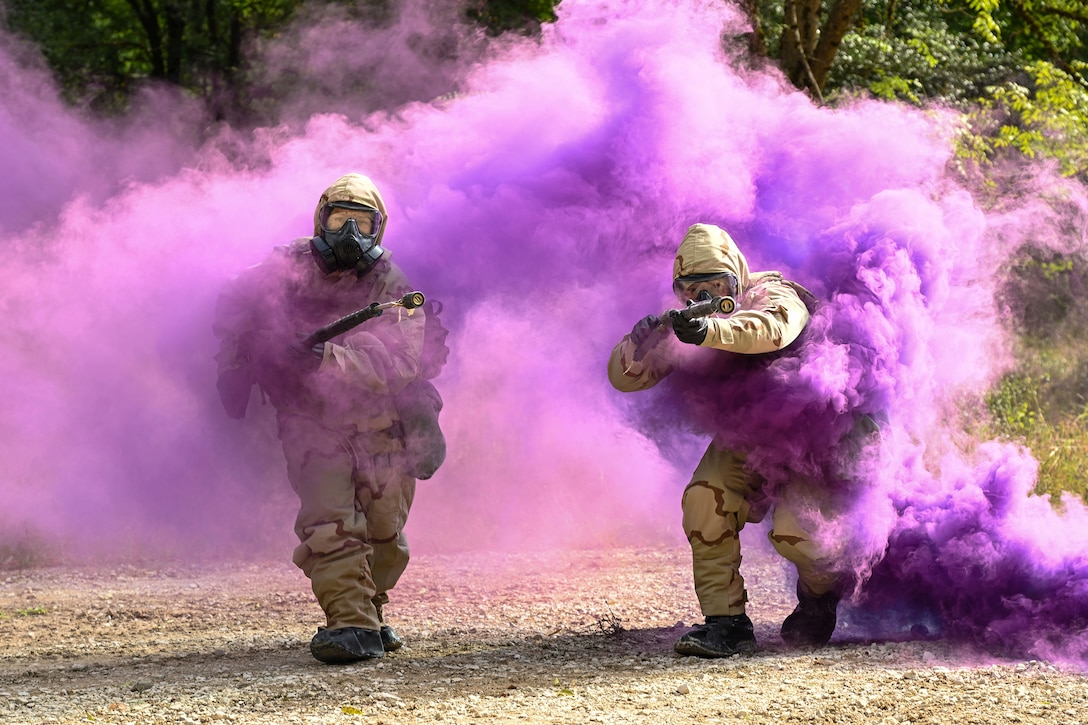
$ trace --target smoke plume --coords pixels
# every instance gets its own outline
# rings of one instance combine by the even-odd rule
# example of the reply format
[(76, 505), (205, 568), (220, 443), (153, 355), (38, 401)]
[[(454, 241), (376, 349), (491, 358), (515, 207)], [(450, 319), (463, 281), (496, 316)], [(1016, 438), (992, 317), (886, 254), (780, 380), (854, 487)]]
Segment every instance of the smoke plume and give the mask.
[[(819, 108), (770, 68), (748, 68), (722, 40), (746, 32), (743, 15), (731, 4), (694, 0), (563, 0), (559, 21), (534, 38), (488, 40), (421, 2), (377, 27), (330, 15), (260, 48), (265, 77), (279, 80), (269, 123), (255, 130), (218, 126), (166, 92), (148, 93), (131, 117), (108, 124), (67, 109), (34, 54), (8, 37), (0, 46), (1, 133), (0, 238), (8, 257), (0, 272), (0, 379), (1, 524), (10, 537), (28, 531), (66, 555), (289, 555), (293, 504), (268, 406), (254, 405), (245, 421), (227, 419), (216, 396), (212, 310), (223, 283), (278, 245), (309, 233), (316, 198), (330, 182), (349, 170), (365, 173), (378, 183), (390, 210), (385, 245), (418, 289), (442, 303), (453, 355), (439, 380), (450, 456), (434, 478), (421, 484), (408, 532), (418, 551), (682, 543), (679, 495), (710, 436), (720, 432), (748, 448), (769, 479), (816, 475), (840, 498), (839, 518), (813, 518), (859, 583), (856, 606), (925, 612), (946, 634), (1033, 655), (1082, 659), (1088, 562), (1084, 505), (1069, 499), (1060, 513), (1031, 493), (1037, 466), (1026, 450), (998, 442), (961, 441), (958, 401), (985, 391), (1012, 363), (995, 293), (997, 270), (1022, 243), (1065, 248), (1084, 246), (1051, 218), (1043, 196), (1058, 193), (1083, 211), (1084, 193), (1042, 169), (1032, 172), (1040, 193), (1011, 195), (998, 211), (987, 211), (949, 170), (956, 124), (953, 113), (860, 100), (837, 108)], [(682, 373), (648, 393), (620, 395), (604, 374), (610, 350), (640, 317), (670, 307), (672, 254), (688, 225), (716, 223), (734, 235), (754, 270), (778, 269), (822, 300), (802, 350), (766, 375), (717, 383)], [(842, 448), (862, 414), (880, 421), (880, 440), (848, 459)]]

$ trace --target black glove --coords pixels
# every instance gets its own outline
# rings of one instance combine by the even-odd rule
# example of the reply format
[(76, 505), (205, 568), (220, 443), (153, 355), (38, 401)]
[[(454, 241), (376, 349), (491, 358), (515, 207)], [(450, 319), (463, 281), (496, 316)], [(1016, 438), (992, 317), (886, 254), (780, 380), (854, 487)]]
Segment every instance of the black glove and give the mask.
[(707, 318), (703, 317), (697, 317), (690, 320), (685, 320), (678, 312), (674, 312), (671, 316), (672, 327), (677, 338), (682, 342), (694, 345), (699, 345), (705, 340), (708, 330), (708, 325)]
[(240, 419), (244, 418), (250, 395), (250, 392), (254, 382), (248, 369), (243, 367), (224, 370), (219, 376), (217, 382), (217, 387), (222, 404), (228, 416), (235, 419)]
[(629, 338), (636, 347), (642, 346), (654, 331), (660, 325), (660, 319), (653, 315), (648, 315), (637, 322), (630, 333)]
[(305, 335), (297, 334), (295, 343), (283, 340), (281, 336), (263, 331), (256, 336), (253, 352), (253, 367), (255, 380), (263, 385), (277, 385), (318, 370), (323, 358), (323, 346), (306, 347), (303, 342)]
[(288, 346), (287, 351), (289, 358), (304, 371), (312, 371), (317, 369), (322, 361), (324, 356), (324, 343), (321, 343), (306, 347), (302, 339), (293, 344)]

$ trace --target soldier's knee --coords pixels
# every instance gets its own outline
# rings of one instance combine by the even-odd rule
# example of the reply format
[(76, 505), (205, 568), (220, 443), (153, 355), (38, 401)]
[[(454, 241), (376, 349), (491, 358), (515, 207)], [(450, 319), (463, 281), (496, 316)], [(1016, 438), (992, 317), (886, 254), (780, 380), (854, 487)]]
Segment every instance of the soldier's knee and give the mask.
[(684, 493), (682, 502), (683, 520), (682, 524), (687, 538), (694, 544), (698, 542), (708, 546), (715, 546), (738, 537), (740, 524), (735, 502), (731, 500), (726, 491), (709, 486), (706, 482), (694, 482), (688, 486)]
[(805, 534), (789, 531), (780, 531), (775, 528), (768, 532), (768, 537), (775, 550), (782, 556), (793, 563), (802, 566), (810, 565), (820, 558), (813, 541)]

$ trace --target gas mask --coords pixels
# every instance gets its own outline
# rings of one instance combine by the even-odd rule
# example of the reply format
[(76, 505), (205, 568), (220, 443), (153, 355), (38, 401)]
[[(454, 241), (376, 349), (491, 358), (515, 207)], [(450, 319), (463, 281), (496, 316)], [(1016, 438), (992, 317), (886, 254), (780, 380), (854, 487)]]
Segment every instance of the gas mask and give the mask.
[[(361, 273), (377, 261), (385, 251), (376, 241), (384, 220), (380, 211), (372, 207), (353, 202), (330, 202), (322, 212), (320, 234), (311, 239), (310, 244), (312, 255), (319, 268), (325, 275), (344, 270), (355, 270)], [(363, 234), (355, 218), (348, 218), (342, 225), (335, 229), (328, 228), (328, 219), (333, 209), (344, 209), (357, 211), (372, 215), (373, 221), (370, 234)]]

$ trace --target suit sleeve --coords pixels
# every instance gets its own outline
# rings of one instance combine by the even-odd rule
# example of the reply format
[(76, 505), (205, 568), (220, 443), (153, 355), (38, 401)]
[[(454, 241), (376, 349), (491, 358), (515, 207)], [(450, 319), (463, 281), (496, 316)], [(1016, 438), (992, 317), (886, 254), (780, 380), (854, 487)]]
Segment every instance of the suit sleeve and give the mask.
[(772, 352), (782, 349), (796, 340), (808, 323), (810, 316), (809, 310), (794, 289), (785, 283), (779, 282), (767, 285), (762, 289), (752, 290), (755, 303), (750, 306), (746, 305), (728, 317), (713, 317), (708, 320), (708, 333), (701, 346), (739, 353), (754, 354)]
[(634, 392), (648, 389), (654, 386), (673, 370), (667, 351), (668, 340), (665, 340), (647, 352), (641, 361), (634, 361), (635, 346), (627, 335), (613, 348), (608, 365), (608, 376), (613, 387), (622, 392)]
[(217, 301), (212, 329), (220, 344), (215, 360), (217, 364), (217, 388), (223, 408), (230, 417), (240, 419), (244, 417), (254, 381), (250, 366), (247, 338), (252, 324), (251, 309), (247, 304), (241, 291), (239, 282), (235, 279), (223, 291)]

